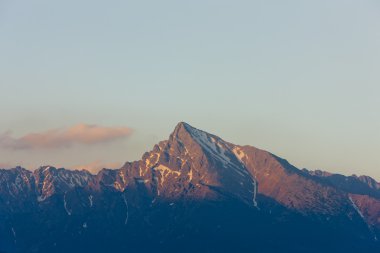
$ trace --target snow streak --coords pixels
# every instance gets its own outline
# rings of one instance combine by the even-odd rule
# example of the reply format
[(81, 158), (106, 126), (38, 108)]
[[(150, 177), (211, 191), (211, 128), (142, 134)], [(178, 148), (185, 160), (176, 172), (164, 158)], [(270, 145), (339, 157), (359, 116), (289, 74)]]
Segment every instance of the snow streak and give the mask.
[(123, 195), (123, 199), (127, 209), (126, 217), (125, 221), (125, 225), (127, 225), (129, 216), (129, 208), (128, 203), (126, 199), (125, 195)]
[(64, 207), (68, 215), (71, 216), (72, 213), (71, 212), (67, 207), (66, 196), (66, 192), (64, 195)]

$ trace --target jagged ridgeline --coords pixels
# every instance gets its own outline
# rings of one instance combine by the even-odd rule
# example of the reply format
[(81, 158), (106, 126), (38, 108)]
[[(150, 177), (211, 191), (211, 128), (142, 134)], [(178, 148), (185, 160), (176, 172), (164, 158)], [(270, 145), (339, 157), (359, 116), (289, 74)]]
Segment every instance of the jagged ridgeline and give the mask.
[(251, 146), (240, 146), (225, 141), (218, 137), (195, 128), (185, 123), (179, 123), (168, 139), (155, 145), (152, 151), (145, 153), (140, 161), (128, 162), (118, 170), (103, 169), (96, 175), (83, 171), (74, 171), (45, 166), (32, 172), (19, 167), (7, 170), (0, 170), (0, 252), (215, 252), (380, 252), (380, 245), (377, 239), (380, 235), (380, 184), (370, 177), (344, 176), (318, 171), (299, 170), (285, 160), (270, 153)]

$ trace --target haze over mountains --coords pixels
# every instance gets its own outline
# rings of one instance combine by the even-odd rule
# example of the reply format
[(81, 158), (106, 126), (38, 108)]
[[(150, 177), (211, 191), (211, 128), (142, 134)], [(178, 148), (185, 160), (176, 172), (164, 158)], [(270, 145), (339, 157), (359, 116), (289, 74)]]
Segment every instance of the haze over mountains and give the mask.
[(166, 252), (230, 252), (234, 250), (240, 252), (380, 252), (380, 184), (370, 177), (344, 176), (321, 171), (300, 170), (283, 159), (263, 150), (250, 146), (239, 146), (181, 122), (175, 128), (169, 139), (158, 143), (151, 152), (146, 152), (139, 161), (127, 162), (118, 170), (103, 169), (96, 176), (86, 171), (75, 171), (44, 166), (32, 172), (20, 167), (0, 170), (0, 252), (112, 252), (116, 251), (137, 252), (153, 251)]

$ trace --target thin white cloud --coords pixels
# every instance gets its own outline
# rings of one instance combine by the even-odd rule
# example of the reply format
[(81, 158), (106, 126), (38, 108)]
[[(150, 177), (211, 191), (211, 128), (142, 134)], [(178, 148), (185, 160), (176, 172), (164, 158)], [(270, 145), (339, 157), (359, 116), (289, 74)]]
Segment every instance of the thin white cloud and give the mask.
[(69, 147), (75, 144), (80, 144), (89, 145), (108, 142), (127, 137), (133, 132), (129, 127), (104, 127), (95, 125), (83, 124), (79, 124), (68, 128), (58, 129), (53, 129), (38, 133), (30, 133), (18, 138), (14, 138), (9, 131), (0, 135), (0, 146), (5, 148), (14, 149), (40, 149)]
[(4, 163), (0, 162), (0, 169), (8, 169), (13, 167), (15, 166), (13, 166), (9, 163)]

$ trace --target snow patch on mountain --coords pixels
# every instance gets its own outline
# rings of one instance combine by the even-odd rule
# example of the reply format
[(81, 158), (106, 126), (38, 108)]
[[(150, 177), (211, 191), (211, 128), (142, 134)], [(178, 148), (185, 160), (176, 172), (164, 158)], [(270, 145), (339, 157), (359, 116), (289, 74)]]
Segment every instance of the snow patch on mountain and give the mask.
[(87, 198), (89, 199), (90, 207), (93, 207), (93, 196), (91, 195)]
[(189, 180), (190, 182), (193, 178), (193, 171), (191, 168), (188, 174)]
[(364, 215), (362, 213), (351, 197), (350, 195), (349, 198), (349, 199), (353, 207), (364, 221), (365, 218)]
[(129, 217), (129, 209), (128, 202), (125, 196), (126, 195), (121, 195), (123, 196), (123, 200), (126, 206), (126, 216), (124, 224), (127, 225)]
[(67, 205), (66, 196), (66, 192), (64, 195), (63, 201), (64, 199), (64, 207), (66, 211), (66, 212), (70, 217), (72, 213), (71, 210), (68, 209)]
[(164, 184), (166, 176), (167, 177), (171, 174), (175, 174), (173, 175), (179, 177), (181, 173), (177, 171), (172, 170), (168, 167), (163, 165), (158, 165), (157, 167), (153, 168), (153, 170), (159, 172), (161, 181), (160, 183), (162, 187)]
[(194, 138), (201, 146), (204, 149), (213, 156), (214, 159), (218, 160), (222, 163), (225, 168), (229, 164), (231, 164), (230, 158), (224, 154), (228, 151), (227, 150), (224, 145), (220, 144), (215, 138), (212, 137), (211, 136), (209, 140), (209, 136), (204, 132), (194, 128), (191, 130), (191, 134)]
[(234, 147), (232, 150), (236, 157), (242, 162), (243, 162), (243, 159), (246, 158), (246, 155), (242, 149), (238, 147)]
[(258, 206), (257, 200), (256, 202), (257, 192), (257, 182), (254, 178), (253, 180), (253, 203), (256, 208), (260, 208)]
[(14, 243), (16, 244), (16, 232), (14, 228), (15, 227), (11, 227), (11, 231), (14, 239)]

